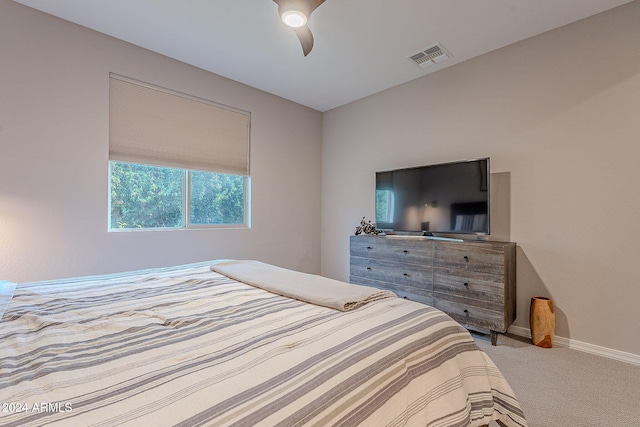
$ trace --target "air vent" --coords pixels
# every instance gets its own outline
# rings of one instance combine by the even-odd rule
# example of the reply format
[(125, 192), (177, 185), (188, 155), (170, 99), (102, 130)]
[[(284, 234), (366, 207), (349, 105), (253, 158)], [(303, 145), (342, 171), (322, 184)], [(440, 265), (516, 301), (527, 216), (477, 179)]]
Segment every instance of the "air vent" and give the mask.
[(443, 61), (453, 56), (440, 44), (437, 44), (411, 56), (409, 58), (422, 68), (425, 68)]

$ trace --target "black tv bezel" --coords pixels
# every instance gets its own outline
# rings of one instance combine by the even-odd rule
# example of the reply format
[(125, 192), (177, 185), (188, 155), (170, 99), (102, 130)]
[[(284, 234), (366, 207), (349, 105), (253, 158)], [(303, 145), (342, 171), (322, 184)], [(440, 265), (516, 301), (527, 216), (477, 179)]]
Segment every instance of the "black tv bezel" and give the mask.
[[(430, 231), (426, 232), (423, 230), (399, 230), (381, 227), (377, 224), (378, 230), (382, 231), (388, 235), (413, 235), (436, 236), (464, 235), (483, 236), (490, 236), (491, 232), (491, 199), (490, 170), (490, 157), (476, 158), (461, 160), (421, 165), (408, 167), (377, 171), (375, 173), (375, 180), (379, 173), (386, 173), (400, 171), (404, 171), (460, 164), (476, 162), (486, 162), (486, 176), (487, 196), (486, 200), (487, 206), (487, 232), (467, 231), (458, 231), (454, 230), (446, 231)], [(378, 189), (374, 180), (374, 213), (376, 212), (375, 199), (375, 191)]]

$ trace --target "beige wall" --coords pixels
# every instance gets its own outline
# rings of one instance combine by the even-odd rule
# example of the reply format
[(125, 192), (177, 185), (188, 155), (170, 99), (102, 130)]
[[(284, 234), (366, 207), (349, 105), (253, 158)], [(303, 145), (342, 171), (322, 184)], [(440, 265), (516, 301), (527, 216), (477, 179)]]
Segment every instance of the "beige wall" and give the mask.
[[(254, 258), (291, 268), (318, 273), (320, 269), (320, 244), (319, 240), (320, 200), (321, 113), (39, 12), (7, 0), (0, 0), (0, 279), (26, 281), (119, 271), (219, 258)], [(108, 85), (109, 71), (249, 111), (252, 115), (251, 147), (253, 228), (247, 230), (195, 230), (107, 233), (108, 195)]]
[(493, 177), (501, 176), (501, 188), (510, 188), (510, 229), (506, 234), (499, 223), (500, 234), (518, 243), (518, 318), (515, 325), (528, 328), (528, 306), (532, 295), (552, 296), (557, 308), (557, 335), (579, 341), (640, 355), (640, 341), (637, 330), (640, 320), (640, 269), (636, 264), (640, 258), (640, 78), (640, 2), (633, 3), (493, 52), (325, 113), (323, 119), (322, 211), (322, 274), (348, 280), (348, 238), (362, 216), (373, 217), (374, 171), (490, 155)]

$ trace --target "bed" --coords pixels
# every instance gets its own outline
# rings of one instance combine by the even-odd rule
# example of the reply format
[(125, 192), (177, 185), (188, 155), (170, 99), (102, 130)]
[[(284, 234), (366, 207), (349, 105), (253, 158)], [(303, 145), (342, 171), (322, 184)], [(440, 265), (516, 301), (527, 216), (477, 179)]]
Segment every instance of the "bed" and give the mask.
[[(224, 260), (108, 275), (19, 284), (0, 283), (0, 425), (5, 426), (165, 426), (293, 426), (304, 425), (329, 426), (483, 426), (495, 421), (504, 426), (526, 426), (525, 416), (511, 388), (492, 361), (475, 344), (468, 332), (438, 309), (375, 290), (251, 261)], [(349, 292), (366, 292), (357, 302)]]

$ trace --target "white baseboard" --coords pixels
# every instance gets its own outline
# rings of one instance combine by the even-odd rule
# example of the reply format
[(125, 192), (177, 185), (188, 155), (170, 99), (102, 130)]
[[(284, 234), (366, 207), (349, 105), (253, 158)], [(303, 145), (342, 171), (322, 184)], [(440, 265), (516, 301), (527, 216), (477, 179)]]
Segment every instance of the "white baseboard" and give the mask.
[[(559, 336), (554, 336), (554, 346), (570, 348), (576, 350), (628, 363), (640, 366), (640, 355), (638, 355), (583, 342)], [(508, 333), (527, 338), (531, 338), (530, 329), (511, 325), (508, 330)]]

